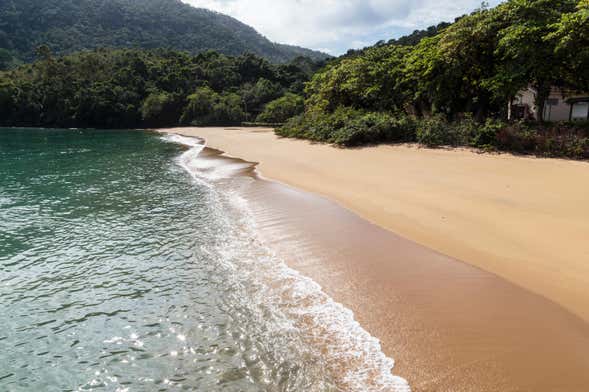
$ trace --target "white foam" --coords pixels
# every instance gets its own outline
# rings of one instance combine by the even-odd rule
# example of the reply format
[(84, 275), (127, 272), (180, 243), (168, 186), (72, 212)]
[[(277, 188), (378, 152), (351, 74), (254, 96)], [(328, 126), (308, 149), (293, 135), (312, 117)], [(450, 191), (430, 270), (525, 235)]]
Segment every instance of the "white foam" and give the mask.
[(327, 295), (318, 283), (286, 265), (284, 261), (279, 259), (274, 253), (257, 235), (256, 222), (252, 216), (246, 199), (235, 193), (229, 198), (234, 206), (241, 210), (240, 219), (249, 230), (249, 243), (258, 243), (264, 250), (266, 255), (255, 261), (258, 265), (253, 268), (249, 268), (258, 280), (274, 281), (282, 283), (265, 287), (262, 297), (276, 302), (276, 307), (286, 309), (287, 317), (292, 325), (303, 321), (308, 328), (307, 339), (312, 342), (321, 342), (321, 347), (317, 348), (327, 363), (327, 367), (338, 371), (343, 363), (349, 366), (345, 375), (341, 380), (345, 391), (356, 392), (388, 391), (395, 392), (410, 392), (410, 388), (406, 380), (392, 374), (394, 360), (383, 353), (379, 340), (372, 336), (355, 320), (353, 312)]
[(166, 134), (162, 136), (162, 140), (173, 143), (180, 144), (191, 147), (203, 146), (204, 149), (204, 143), (203, 139), (191, 137), (188, 137), (176, 134)]
[[(260, 304), (271, 307), (277, 335), (304, 326), (304, 340), (310, 344), (309, 350), (315, 355), (321, 357), (325, 367), (338, 377), (338, 386), (341, 390), (353, 392), (410, 392), (410, 388), (406, 380), (392, 374), (394, 360), (383, 353), (379, 340), (372, 336), (355, 320), (353, 312), (329, 297), (316, 282), (288, 266), (274, 254), (272, 250), (257, 236), (256, 222), (248, 206), (248, 201), (235, 192), (223, 195), (239, 214), (229, 217), (238, 223), (243, 231), (231, 246), (226, 244), (219, 250), (231, 269), (239, 270), (239, 275), (254, 283), (256, 292), (252, 293)], [(232, 170), (219, 171), (210, 160), (198, 158), (205, 146), (202, 140), (175, 135), (165, 135), (164, 139), (171, 142), (179, 143), (192, 147), (179, 158), (178, 163), (195, 178), (214, 188), (210, 180), (225, 178)], [(243, 249), (253, 247), (258, 249), (248, 257), (243, 255)], [(345, 370), (343, 377), (337, 374), (341, 371), (343, 366)], [(252, 298), (248, 298), (248, 302), (257, 302)]]
[(192, 147), (178, 158), (178, 163), (196, 179), (204, 179), (213, 181), (231, 178), (237, 173), (248, 168), (252, 165), (245, 162), (240, 162), (236, 160), (225, 160), (222, 165), (213, 159), (204, 159), (199, 156), (206, 146), (204, 140), (197, 138), (188, 137), (174, 134), (168, 134), (162, 137), (166, 141)]

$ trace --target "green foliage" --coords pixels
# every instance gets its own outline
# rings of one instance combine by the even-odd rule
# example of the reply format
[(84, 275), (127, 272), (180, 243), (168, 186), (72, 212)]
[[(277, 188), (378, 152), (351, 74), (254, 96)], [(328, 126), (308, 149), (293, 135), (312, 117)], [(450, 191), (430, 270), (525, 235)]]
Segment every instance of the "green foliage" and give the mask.
[(433, 147), (445, 145), (456, 145), (456, 136), (452, 129), (445, 119), (439, 116), (434, 116), (436, 117), (427, 118), (419, 122), (416, 132), (416, 138), (418, 142), (429, 147)]
[(283, 88), (280, 84), (272, 82), (266, 79), (262, 78), (255, 83), (247, 83), (243, 85), (239, 93), (243, 97), (244, 105), (248, 115), (252, 113), (252, 118), (255, 118), (257, 114), (261, 111), (264, 103), (269, 102), (283, 95)]
[(284, 123), (289, 119), (304, 112), (304, 98), (300, 96), (291, 93), (287, 93), (286, 95), (270, 102), (265, 106), (263, 112), (257, 117), (256, 121), (260, 123)]
[(589, 159), (589, 126), (576, 124), (574, 125), (563, 124), (547, 125), (532, 125), (524, 123), (505, 124), (496, 134), (495, 142), (498, 149), (503, 150), (526, 154), (532, 154), (549, 157), (564, 157), (576, 159)]
[(7, 50), (2, 48), (0, 48), (0, 71), (8, 69), (12, 67), (14, 63), (15, 60), (11, 53)]
[(318, 111), (294, 117), (282, 127), (276, 130), (277, 135), (288, 137), (302, 138), (345, 146), (355, 146), (385, 142), (403, 142), (414, 141), (415, 136), (414, 121), (405, 116), (396, 117), (386, 113), (368, 113), (353, 109), (340, 107), (332, 113), (326, 114)]
[(0, 118), (6, 118), (10, 117), (15, 109), (15, 102), (16, 90), (12, 82), (8, 79), (4, 78), (0, 78)]
[(546, 39), (554, 32), (554, 26), (564, 14), (575, 11), (576, 0), (512, 0), (496, 8), (494, 18), (498, 23), (497, 35), (499, 39), (495, 49), (495, 56), (498, 61), (498, 69), (495, 76), (491, 78), (494, 87), (498, 92), (502, 92), (504, 97), (512, 97), (523, 85), (532, 84), (538, 90), (537, 103), (539, 111), (543, 113), (544, 103), (549, 94), (551, 86), (561, 81), (565, 66), (562, 56), (558, 55), (553, 40)]
[(379, 112), (366, 112), (340, 106), (330, 114), (321, 111), (309, 112), (292, 118), (283, 126), (275, 130), (278, 136), (306, 139), (349, 147), (382, 143), (417, 142), (428, 147), (453, 146), (469, 146), (489, 150), (508, 151), (523, 154), (532, 154), (549, 157), (564, 157), (576, 159), (589, 159), (589, 124), (556, 124), (546, 125), (519, 123), (508, 123), (494, 119), (488, 119), (482, 123), (475, 121), (472, 117), (450, 122), (440, 115), (421, 118), (414, 118), (400, 114), (395, 115)]
[[(563, 72), (565, 73), (568, 80), (574, 81), (584, 88), (589, 89), (589, 73), (586, 71), (589, 67), (589, 0), (579, 0), (575, 12), (563, 13), (559, 21), (550, 26), (552, 31), (545, 39), (549, 44), (555, 45), (556, 53), (560, 56), (565, 59)], [(577, 72), (580, 70), (585, 70), (584, 72)]]
[(341, 129), (354, 119), (362, 115), (361, 111), (350, 108), (340, 107), (332, 113), (327, 113), (318, 110), (308, 112), (303, 115), (297, 116), (291, 119), (282, 127), (277, 129), (276, 132), (279, 136), (301, 138), (309, 139), (315, 141), (332, 143), (336, 142), (335, 132)]
[[(316, 73), (307, 85), (306, 111), (278, 130), (278, 134), (346, 145), (404, 140), (415, 140), (427, 146), (470, 146), (487, 149), (500, 149), (541, 155), (579, 157), (584, 156), (586, 135), (578, 132), (570, 125), (560, 127), (558, 132), (536, 124), (537, 129), (511, 128), (505, 123), (507, 103), (522, 89), (531, 85), (537, 89), (539, 113), (552, 85), (589, 92), (589, 0), (509, 0), (492, 9), (484, 6), (470, 14), (459, 18), (452, 24), (444, 24), (396, 41), (382, 42), (360, 51), (352, 51), (338, 59), (329, 62), (325, 68)], [(415, 117), (402, 127), (395, 127), (395, 121)], [(399, 129), (404, 129), (403, 137), (399, 136)]]
[(0, 48), (5, 48), (23, 61), (33, 61), (36, 47), (46, 44), (58, 55), (69, 54), (78, 51), (105, 47), (112, 48), (142, 48), (146, 49), (165, 48), (188, 51), (194, 54), (211, 50), (235, 56), (247, 53), (252, 53), (276, 63), (286, 63), (300, 56), (307, 56), (317, 60), (325, 60), (328, 56), (323, 53), (297, 47), (273, 43), (248, 26), (226, 15), (200, 8), (196, 8), (177, 0), (18, 0), (0, 0)]
[(334, 143), (346, 146), (356, 146), (369, 144), (386, 143), (393, 143), (414, 141), (414, 122), (410, 119), (406, 117), (395, 117), (386, 113), (377, 113), (371, 112), (355, 118), (345, 124), (345, 126), (338, 129), (334, 132)]
[(328, 66), (316, 74), (308, 85), (306, 91), (309, 96), (308, 104), (311, 109), (331, 111), (340, 106), (346, 106), (358, 109), (371, 109), (375, 110), (386, 109), (392, 110), (401, 108), (404, 96), (395, 89), (399, 82), (404, 56), (409, 52), (409, 48), (393, 46), (370, 49), (362, 56), (347, 58)]
[(381, 43), (353, 55), (348, 55), (330, 63), (326, 68), (316, 74), (307, 88), (309, 110), (321, 110), (329, 112), (340, 106), (372, 111), (405, 112), (422, 116), (439, 114), (451, 120), (470, 112), (479, 122), (490, 116), (506, 116), (506, 103), (521, 89), (531, 84), (539, 90), (539, 105), (543, 103), (552, 85), (570, 86), (582, 90), (589, 89), (587, 70), (589, 66), (589, 29), (587, 0), (510, 0), (492, 9), (482, 8), (449, 24), (431, 30), (432, 34), (418, 34), (414, 45), (398, 45), (397, 41), (387, 44)]
[(506, 127), (506, 123), (492, 119), (488, 119), (483, 123), (477, 122), (471, 116), (452, 122), (448, 122), (442, 115), (425, 118), (417, 121), (416, 139), (419, 143), (429, 147), (450, 146), (469, 146), (486, 149), (494, 149), (498, 146), (497, 139), (497, 135)]
[(181, 119), (181, 123), (199, 126), (206, 125), (227, 125), (238, 124), (245, 119), (245, 113), (242, 108), (242, 104), (241, 97), (234, 93), (219, 94), (208, 87), (201, 87), (193, 94), (188, 97), (188, 103), (184, 109)]
[[(184, 123), (215, 124), (234, 124), (247, 119), (244, 111), (257, 116), (267, 103), (279, 97), (293, 85), (305, 83), (308, 79), (308, 62), (297, 61), (304, 69), (295, 64), (273, 65), (263, 59), (250, 55), (230, 57), (214, 52), (207, 52), (194, 56), (177, 51), (101, 50), (80, 53), (64, 57), (53, 56), (47, 47), (40, 47), (38, 51), (41, 60), (0, 74), (0, 100), (4, 103), (0, 111), (0, 125), (11, 125), (55, 127), (87, 127), (112, 128), (172, 126), (178, 124), (184, 111)], [(198, 106), (204, 95), (208, 97), (204, 108)]]
[(506, 124), (498, 120), (488, 118), (484, 124), (473, 124), (469, 142), (463, 144), (469, 144), (475, 147), (487, 149), (492, 149), (498, 147), (497, 139), (497, 135), (505, 128)]
[(150, 94), (143, 102), (141, 108), (141, 117), (145, 126), (154, 127), (160, 127), (177, 123), (180, 114), (179, 113), (182, 109), (182, 103), (180, 99), (172, 94), (164, 92), (156, 92)]

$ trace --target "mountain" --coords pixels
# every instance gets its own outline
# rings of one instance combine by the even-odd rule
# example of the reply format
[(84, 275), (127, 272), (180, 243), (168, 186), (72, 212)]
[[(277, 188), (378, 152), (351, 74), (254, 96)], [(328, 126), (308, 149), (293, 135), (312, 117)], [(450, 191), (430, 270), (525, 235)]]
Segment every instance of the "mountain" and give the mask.
[[(124, 48), (167, 48), (197, 53), (209, 50), (215, 50), (228, 55), (238, 55), (248, 52), (265, 58), (274, 63), (286, 63), (299, 56), (306, 56), (316, 60), (323, 60), (330, 56), (323, 53), (294, 46), (273, 43), (252, 28), (229, 16), (201, 8), (195, 8), (178, 0), (0, 0), (0, 46), (4, 63), (23, 61), (27, 62), (35, 59), (35, 49), (41, 45), (48, 45), (55, 54), (62, 55), (78, 51), (103, 47)], [(14, 59), (5, 59), (8, 55)]]

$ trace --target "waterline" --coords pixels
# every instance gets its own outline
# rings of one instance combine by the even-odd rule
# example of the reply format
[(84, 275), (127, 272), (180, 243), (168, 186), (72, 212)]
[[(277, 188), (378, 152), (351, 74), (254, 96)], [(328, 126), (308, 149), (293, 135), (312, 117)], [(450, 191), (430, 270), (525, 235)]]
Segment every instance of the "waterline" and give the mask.
[(279, 335), (291, 329), (300, 334), (303, 343), (302, 347), (308, 347), (306, 355), (319, 361), (338, 390), (351, 391), (410, 391), (407, 381), (390, 373), (395, 363), (383, 353), (379, 341), (372, 336), (357, 323), (352, 312), (326, 295), (317, 283), (290, 268), (272, 252), (271, 248), (259, 237), (256, 222), (249, 209), (247, 200), (239, 195), (239, 182), (253, 180), (235, 175), (249, 164), (227, 157), (222, 164), (213, 162), (201, 155), (206, 146), (204, 140), (175, 135), (164, 135), (164, 140), (184, 144), (190, 148), (178, 160), (179, 164), (195, 178), (221, 188), (233, 207), (239, 211), (232, 217), (238, 217), (239, 226), (243, 228), (249, 243), (254, 243), (261, 252), (254, 260), (254, 265), (248, 264), (247, 268), (239, 268), (239, 272), (249, 271), (248, 282), (256, 282), (249, 298), (257, 298), (271, 310), (265, 314), (281, 319), (271, 325), (281, 325), (283, 329), (276, 331)]

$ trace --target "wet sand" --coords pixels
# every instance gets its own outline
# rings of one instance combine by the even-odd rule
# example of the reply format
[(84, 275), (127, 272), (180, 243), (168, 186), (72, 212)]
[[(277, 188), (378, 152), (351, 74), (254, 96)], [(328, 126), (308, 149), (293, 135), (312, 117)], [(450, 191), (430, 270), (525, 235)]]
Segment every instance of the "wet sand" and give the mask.
[[(329, 200), (273, 182), (258, 180), (241, 190), (248, 201), (260, 230), (271, 246), (294, 268), (317, 281), (329, 295), (352, 310), (363, 327), (382, 341), (384, 352), (397, 360), (395, 373), (408, 379), (414, 391), (586, 391), (589, 384), (589, 327), (586, 322), (554, 303), (492, 274), (444, 255), (372, 224)], [(444, 188), (464, 172), (477, 173), (482, 167), (462, 166), (464, 159), (524, 160), (525, 164), (547, 161), (503, 156), (480, 156), (467, 152), (419, 150), (405, 147), (383, 147), (359, 150), (340, 150), (299, 141), (276, 140), (271, 133), (256, 131), (228, 131), (208, 129), (182, 129), (178, 133), (205, 137), (208, 145), (252, 161), (262, 161), (261, 173), (284, 182), (309, 182), (307, 189), (324, 194), (338, 183), (340, 198), (333, 197), (346, 206), (365, 203), (368, 211), (378, 211), (372, 221), (400, 218), (403, 224), (413, 223), (415, 232), (438, 233), (458, 254), (494, 227), (494, 244), (504, 254), (513, 248), (501, 249), (512, 229), (503, 230), (505, 214), (513, 213), (505, 201), (495, 201), (509, 211), (495, 211), (483, 179), (472, 179), (477, 185), (450, 190)], [(554, 251), (542, 256), (542, 262), (550, 264), (556, 287), (576, 285), (580, 304), (587, 303), (587, 286), (579, 286), (589, 275), (574, 276), (584, 271), (581, 260), (571, 266), (562, 262), (569, 256), (549, 261)], [(405, 214), (396, 214), (396, 205), (407, 202), (394, 197), (427, 186), (437, 189), (436, 197), (417, 195), (413, 198), (423, 203), (408, 203)], [(475, 233), (465, 230), (479, 225), (467, 226), (468, 216), (458, 219), (470, 209), (474, 210), (471, 220), (479, 223), (477, 216), (486, 212), (495, 220)], [(482, 171), (480, 175), (486, 179), (495, 176), (519, 186), (518, 168), (505, 172), (493, 166), (493, 173)], [(496, 262), (463, 259), (470, 263), (483, 265), (493, 272), (494, 266), (525, 261), (521, 259), (504, 259), (495, 255)], [(445, 226), (427, 220), (430, 205), (436, 205), (445, 218)], [(530, 261), (531, 265), (513, 266), (513, 270), (548, 273), (541, 262)], [(540, 252), (533, 247), (526, 255), (526, 235), (510, 239), (519, 243), (521, 253), (532, 259)], [(554, 239), (553, 246), (558, 248), (571, 243), (576, 245), (573, 255), (587, 244), (577, 244), (569, 238), (564, 245)], [(568, 189), (563, 189), (562, 210), (570, 210)], [(538, 199), (551, 197), (546, 193), (535, 195), (533, 186), (528, 193)], [(583, 226), (583, 215), (579, 214), (570, 224)], [(461, 190), (466, 203), (452, 204)], [(377, 163), (363, 162), (369, 150)], [(361, 168), (367, 169), (364, 180), (355, 177)], [(583, 163), (571, 163), (573, 168), (589, 170)], [(448, 154), (456, 154), (454, 166), (448, 163)], [(460, 228), (465, 231), (457, 238), (449, 235)], [(550, 235), (537, 225), (538, 237)], [(402, 158), (385, 158), (385, 153), (400, 154)], [(537, 238), (538, 247), (545, 249), (548, 244)], [(549, 161), (560, 168), (569, 162)], [(559, 218), (562, 227), (569, 215), (565, 214)], [(522, 176), (521, 181), (528, 185), (534, 181)], [(404, 231), (403, 236), (423, 242)], [(432, 183), (418, 184), (429, 176)], [(403, 163), (403, 168), (395, 167), (396, 159)], [(548, 172), (548, 181), (559, 173)], [(536, 222), (549, 218), (540, 214)], [(399, 188), (396, 193), (386, 187)], [(541, 293), (550, 298), (551, 291)], [(436, 181), (435, 176), (446, 174)], [(564, 233), (555, 233), (560, 239)]]
[(359, 149), (343, 149), (297, 140), (278, 138), (268, 129), (181, 128), (174, 131), (189, 136), (200, 136), (206, 139), (207, 145), (248, 161), (259, 162), (258, 169), (262, 176), (330, 198), (368, 220), (399, 235), (442, 253), (492, 272), (558, 303), (589, 322), (589, 163), (572, 161), (474, 153), (466, 150), (434, 150), (403, 146), (382, 146)]
[(356, 318), (367, 331), (380, 340), (385, 354), (395, 359), (394, 374), (407, 379), (413, 391), (450, 392), (494, 392), (517, 391), (542, 392), (585, 392), (589, 383), (589, 325), (558, 305), (489, 273), (437, 253), (376, 226), (328, 200), (275, 183), (261, 180), (242, 191), (248, 201), (259, 228), (271, 247), (292, 267), (319, 283), (327, 294), (353, 311)]

